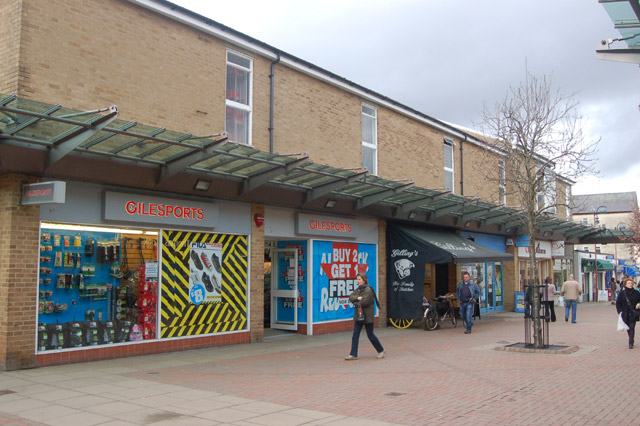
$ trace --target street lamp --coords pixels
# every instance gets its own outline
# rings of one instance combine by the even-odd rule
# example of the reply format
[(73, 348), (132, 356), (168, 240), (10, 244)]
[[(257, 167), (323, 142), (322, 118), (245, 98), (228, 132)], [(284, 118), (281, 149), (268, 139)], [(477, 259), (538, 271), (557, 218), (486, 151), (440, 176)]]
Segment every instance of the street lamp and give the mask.
[[(595, 286), (594, 297), (596, 302), (598, 302), (598, 293), (599, 289), (598, 282), (598, 274), (597, 253), (597, 246), (598, 245), (594, 244), (595, 267)], [(606, 211), (606, 206), (599, 206), (594, 212), (594, 227), (596, 226), (596, 222), (597, 216), (601, 208), (604, 211)]]

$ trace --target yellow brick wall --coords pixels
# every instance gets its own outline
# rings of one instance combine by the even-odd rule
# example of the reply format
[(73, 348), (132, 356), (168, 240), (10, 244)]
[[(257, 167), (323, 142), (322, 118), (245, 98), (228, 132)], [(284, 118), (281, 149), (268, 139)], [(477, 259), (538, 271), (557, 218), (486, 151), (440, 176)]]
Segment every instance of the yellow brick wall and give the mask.
[(0, 0), (0, 34), (0, 75), (0, 93), (5, 94), (11, 94), (16, 92), (18, 87), (18, 76), (19, 46), (21, 23), (21, 14), (22, 2), (14, 0)]
[(38, 251), (39, 229), (39, 206), (19, 206), (22, 185), (35, 179), (17, 175), (1, 175), (0, 180), (0, 370), (10, 370), (33, 367), (35, 362), (34, 347), (36, 328), (36, 316), (37, 298), (36, 281), (39, 256)]
[[(264, 338), (264, 306), (263, 302), (264, 296), (264, 252), (265, 248), (264, 225), (258, 227), (253, 219), (252, 221), (250, 262), (251, 262), (249, 289), (250, 305), (250, 316), (249, 321), (251, 342), (261, 342)], [(264, 205), (258, 204), (252, 204), (251, 218), (257, 214), (264, 215)]]

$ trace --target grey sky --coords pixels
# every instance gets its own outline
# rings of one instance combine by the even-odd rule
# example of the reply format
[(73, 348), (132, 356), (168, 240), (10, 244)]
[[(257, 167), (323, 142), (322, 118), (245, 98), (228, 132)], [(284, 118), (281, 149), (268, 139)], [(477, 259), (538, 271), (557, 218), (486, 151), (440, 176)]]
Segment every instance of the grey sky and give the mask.
[(583, 179), (574, 186), (574, 194), (602, 192), (640, 191), (640, 69), (637, 65), (604, 61), (594, 58), (599, 39), (619, 36), (603, 7), (595, 0), (548, 0), (526, 1), (500, 0), (481, 1), (473, 0), (398, 0), (392, 1), (370, 0), (270, 0), (235, 0), (231, 2), (196, 0), (173, 0), (178, 4), (380, 93), (438, 119), (474, 128), (484, 104), (491, 105), (505, 96), (509, 86), (518, 86), (525, 76), (525, 62), (532, 73), (539, 76), (552, 75), (554, 87), (565, 94), (575, 93), (589, 139), (601, 138), (598, 164), (600, 177)]

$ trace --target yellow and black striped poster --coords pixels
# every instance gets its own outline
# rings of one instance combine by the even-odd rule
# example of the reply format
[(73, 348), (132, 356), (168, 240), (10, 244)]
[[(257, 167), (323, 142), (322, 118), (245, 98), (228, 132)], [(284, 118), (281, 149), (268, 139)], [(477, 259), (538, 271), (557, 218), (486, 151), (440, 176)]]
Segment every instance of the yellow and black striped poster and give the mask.
[[(166, 338), (202, 335), (247, 329), (247, 301), (248, 249), (247, 236), (239, 235), (177, 231), (168, 231), (163, 231), (162, 260), (161, 338)], [(215, 301), (202, 299), (193, 290), (193, 264), (195, 259), (191, 259), (192, 253), (203, 254), (204, 250), (196, 251), (192, 248), (206, 246), (222, 247), (221, 255), (212, 260), (220, 263), (215, 265), (215, 269), (220, 269), (220, 288), (215, 290), (221, 294)]]

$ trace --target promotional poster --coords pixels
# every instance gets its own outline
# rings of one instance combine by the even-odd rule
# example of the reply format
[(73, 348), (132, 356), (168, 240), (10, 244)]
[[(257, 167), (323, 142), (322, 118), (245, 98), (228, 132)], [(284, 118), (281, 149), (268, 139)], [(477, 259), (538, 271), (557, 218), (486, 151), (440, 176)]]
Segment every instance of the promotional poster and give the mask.
[(354, 316), (354, 306), (348, 301), (349, 296), (358, 285), (356, 278), (357, 273), (365, 273), (373, 290), (377, 292), (376, 271), (377, 265), (376, 248), (374, 244), (315, 241), (313, 247), (314, 298), (313, 315), (315, 322), (350, 319)]

